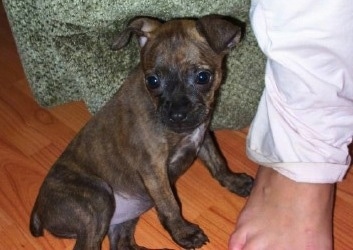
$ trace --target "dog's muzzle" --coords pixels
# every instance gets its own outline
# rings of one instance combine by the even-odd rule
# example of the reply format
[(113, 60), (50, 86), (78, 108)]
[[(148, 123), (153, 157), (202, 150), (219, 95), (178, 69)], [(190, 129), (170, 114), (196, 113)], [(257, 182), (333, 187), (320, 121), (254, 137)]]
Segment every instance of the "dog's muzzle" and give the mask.
[(193, 130), (205, 121), (207, 117), (207, 110), (204, 105), (191, 103), (191, 102), (185, 99), (178, 102), (165, 102), (162, 106), (160, 110), (161, 118), (163, 124), (167, 127), (173, 131), (178, 133), (187, 132)]

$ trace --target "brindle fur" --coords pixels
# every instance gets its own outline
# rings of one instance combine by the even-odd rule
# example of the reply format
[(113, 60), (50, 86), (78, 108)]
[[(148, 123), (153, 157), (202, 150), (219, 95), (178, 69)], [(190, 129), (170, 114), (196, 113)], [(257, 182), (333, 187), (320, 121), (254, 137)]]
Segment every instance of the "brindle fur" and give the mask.
[[(152, 18), (137, 18), (131, 21), (128, 27), (114, 39), (113, 49), (119, 49), (125, 46), (133, 34), (138, 36), (141, 48), (141, 62), (113, 97), (86, 125), (73, 140), (50, 170), (41, 187), (31, 215), (30, 230), (34, 236), (42, 236), (44, 228), (56, 236), (77, 238), (74, 249), (100, 249), (103, 239), (108, 233), (111, 249), (141, 249), (134, 241), (134, 230), (140, 214), (154, 206), (161, 222), (176, 243), (185, 248), (199, 248), (209, 240), (198, 226), (187, 221), (182, 217), (180, 207), (173, 193), (173, 187), (178, 177), (184, 173), (198, 156), (217, 180), (231, 191), (242, 196), (247, 196), (252, 186), (253, 179), (246, 174), (234, 173), (229, 170), (208, 129), (214, 103), (215, 94), (221, 82), (223, 58), (240, 39), (240, 28), (222, 17), (210, 15), (197, 20), (180, 19), (164, 23)], [(211, 80), (206, 84), (195, 84), (195, 78), (200, 70), (211, 71)], [(146, 87), (146, 77), (150, 75), (158, 75), (162, 86), (155, 89)]]

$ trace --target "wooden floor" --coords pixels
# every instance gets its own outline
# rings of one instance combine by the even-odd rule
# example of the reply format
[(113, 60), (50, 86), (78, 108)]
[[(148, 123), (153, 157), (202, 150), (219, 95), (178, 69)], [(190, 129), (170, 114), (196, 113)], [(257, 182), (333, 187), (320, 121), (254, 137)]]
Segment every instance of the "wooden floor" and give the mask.
[[(2, 6), (0, 14), (0, 164), (0, 249), (71, 249), (75, 241), (58, 239), (48, 234), (43, 237), (35, 238), (30, 235), (28, 228), (29, 215), (39, 188), (49, 168), (75, 134), (85, 123), (91, 117), (83, 103), (79, 102), (49, 109), (40, 108), (34, 100), (28, 87)], [(210, 243), (201, 249), (218, 250), (226, 249), (229, 235), (232, 231), (238, 214), (245, 203), (245, 199), (237, 197), (218, 185), (200, 163), (196, 161), (192, 167), (177, 183), (178, 192), (183, 205), (183, 214), (187, 219), (200, 225), (209, 237)], [(351, 170), (344, 182), (338, 184), (334, 219), (335, 249), (353, 249), (353, 174)], [(242, 131), (218, 131), (216, 135), (223, 152), (233, 170), (255, 174), (258, 167), (247, 159), (245, 153), (245, 144), (246, 130)], [(154, 210), (145, 214), (138, 224), (136, 235), (137, 242), (141, 245), (151, 248), (160, 248), (179, 249), (160, 225)], [(107, 250), (108, 246), (106, 239), (103, 248)]]

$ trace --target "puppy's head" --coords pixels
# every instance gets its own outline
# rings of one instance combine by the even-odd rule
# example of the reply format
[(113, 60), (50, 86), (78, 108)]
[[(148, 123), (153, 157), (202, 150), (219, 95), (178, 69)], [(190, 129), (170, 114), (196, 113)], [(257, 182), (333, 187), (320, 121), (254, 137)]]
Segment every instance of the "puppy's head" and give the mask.
[(241, 28), (222, 16), (214, 15), (209, 15), (196, 20), (180, 19), (163, 22), (153, 18), (136, 18), (131, 21), (126, 29), (115, 38), (111, 48), (116, 50), (125, 46), (133, 34), (137, 35), (141, 51), (141, 66), (144, 71), (146, 91), (150, 94), (162, 123), (173, 131), (178, 133), (190, 131), (209, 120), (213, 106), (215, 93), (222, 81), (222, 64), (223, 58), (241, 39)]

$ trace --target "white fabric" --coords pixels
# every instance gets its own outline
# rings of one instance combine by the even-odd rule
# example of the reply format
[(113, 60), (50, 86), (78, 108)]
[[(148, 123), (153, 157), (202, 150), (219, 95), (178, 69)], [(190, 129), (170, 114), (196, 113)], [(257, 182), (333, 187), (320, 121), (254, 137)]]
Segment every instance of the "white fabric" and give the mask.
[(347, 146), (351, 143), (353, 135), (353, 0), (298, 0), (294, 2), (271, 0), (253, 0), (250, 14), (252, 25), (260, 47), (268, 58), (265, 77), (265, 89), (259, 105), (258, 111), (250, 128), (247, 144), (247, 153), (249, 158), (261, 165), (271, 167), (287, 177), (299, 182), (322, 183), (332, 183), (342, 180), (350, 164), (350, 159)]

